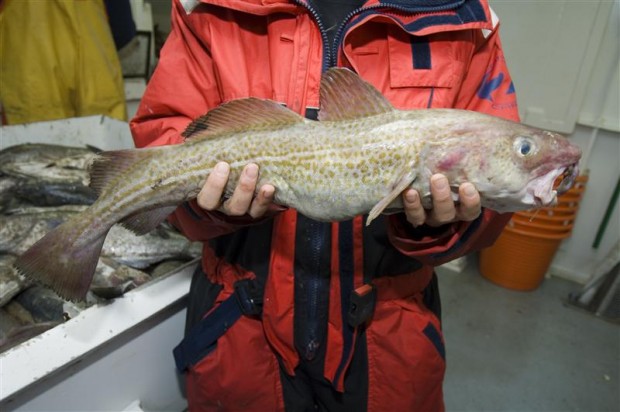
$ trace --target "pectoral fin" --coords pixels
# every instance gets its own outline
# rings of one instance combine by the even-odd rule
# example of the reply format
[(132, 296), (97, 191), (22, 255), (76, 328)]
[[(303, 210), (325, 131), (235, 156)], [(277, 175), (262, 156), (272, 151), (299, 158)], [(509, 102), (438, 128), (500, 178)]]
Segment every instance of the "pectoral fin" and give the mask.
[(397, 182), (394, 186), (391, 192), (378, 202), (371, 210), (366, 221), (366, 226), (370, 225), (371, 222), (392, 204), (393, 201), (406, 189), (412, 184), (415, 179), (415, 173), (407, 173), (402, 176)]

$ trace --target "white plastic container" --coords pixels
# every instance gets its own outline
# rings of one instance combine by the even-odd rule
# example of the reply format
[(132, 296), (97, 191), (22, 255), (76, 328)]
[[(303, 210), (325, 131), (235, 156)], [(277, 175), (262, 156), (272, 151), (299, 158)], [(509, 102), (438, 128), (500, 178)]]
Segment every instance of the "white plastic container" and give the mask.
[[(0, 354), (0, 411), (79, 411), (94, 410), (117, 411), (130, 410), (159, 411), (182, 411), (187, 407), (182, 388), (182, 381), (175, 369), (172, 350), (183, 337), (186, 299), (192, 274), (198, 262), (194, 261), (165, 276), (159, 278), (129, 292), (121, 298), (88, 308), (72, 319), (34, 338)], [(103, 116), (86, 117), (1, 127), (0, 132), (0, 149), (22, 143), (47, 143), (71, 146), (91, 145), (103, 150), (131, 148), (133, 144), (127, 123)]]
[(114, 150), (134, 147), (132, 138), (129, 129), (128, 123), (105, 116), (98, 115), (92, 116), (31, 123), (20, 125), (0, 126), (0, 149), (23, 143), (45, 143), (69, 146), (77, 146), (90, 145), (102, 150)]
[(81, 411), (94, 410), (121, 411), (133, 404), (146, 411), (181, 411), (186, 408), (181, 379), (176, 371), (171, 351), (182, 338), (185, 319), (185, 299), (196, 262), (184, 266), (170, 275), (159, 278), (127, 293), (122, 297), (103, 305), (96, 305), (85, 310), (72, 319), (44, 333), (0, 354), (0, 411)]

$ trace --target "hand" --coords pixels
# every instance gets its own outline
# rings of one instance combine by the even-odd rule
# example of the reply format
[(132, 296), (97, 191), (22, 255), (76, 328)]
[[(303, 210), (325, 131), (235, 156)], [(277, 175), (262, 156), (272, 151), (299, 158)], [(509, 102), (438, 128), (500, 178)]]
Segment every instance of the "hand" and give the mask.
[(230, 172), (230, 167), (228, 163), (220, 162), (215, 167), (211, 174), (208, 177), (197, 197), (197, 201), (199, 206), (208, 211), (217, 210), (231, 216), (241, 216), (248, 214), (253, 218), (260, 218), (269, 210), (274, 206), (272, 202), (274, 197), (275, 189), (273, 185), (262, 185), (255, 197), (255, 192), (258, 179), (258, 166), (252, 163), (245, 166), (240, 176), (239, 181), (231, 197), (222, 202), (222, 197), (228, 181)]
[(450, 187), (447, 178), (440, 174), (436, 174), (431, 177), (430, 186), (433, 208), (429, 210), (424, 209), (420, 200), (420, 195), (416, 190), (410, 189), (403, 192), (403, 200), (404, 210), (408, 220), (414, 227), (424, 224), (433, 227), (438, 227), (442, 225), (458, 221), (473, 221), (481, 214), (480, 195), (472, 183), (464, 183), (459, 186), (459, 203), (457, 204), (452, 200)]

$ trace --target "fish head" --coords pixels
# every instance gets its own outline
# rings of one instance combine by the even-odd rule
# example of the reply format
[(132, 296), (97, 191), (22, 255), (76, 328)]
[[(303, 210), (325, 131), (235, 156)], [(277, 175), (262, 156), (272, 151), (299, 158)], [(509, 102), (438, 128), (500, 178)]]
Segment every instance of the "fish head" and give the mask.
[[(499, 211), (514, 211), (553, 205), (557, 202), (557, 195), (566, 191), (572, 186), (579, 171), (578, 164), (581, 157), (581, 149), (560, 134), (510, 122), (506, 123), (502, 122), (501, 127), (491, 128), (493, 135), (487, 142), (486, 154), (480, 160), (487, 165), (478, 184), (483, 200), (483, 205)], [(556, 186), (556, 182), (561, 175), (561, 183)]]

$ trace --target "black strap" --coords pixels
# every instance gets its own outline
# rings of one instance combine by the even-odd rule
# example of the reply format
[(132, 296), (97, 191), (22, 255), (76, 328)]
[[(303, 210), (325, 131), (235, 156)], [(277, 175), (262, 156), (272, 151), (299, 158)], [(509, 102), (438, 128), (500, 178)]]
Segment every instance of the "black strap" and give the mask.
[(185, 371), (189, 366), (195, 364), (215, 348), (218, 339), (243, 315), (260, 315), (262, 307), (262, 292), (253, 280), (246, 279), (235, 282), (235, 292), (192, 328), (181, 342), (174, 348), (173, 353), (177, 369), (181, 372)]

